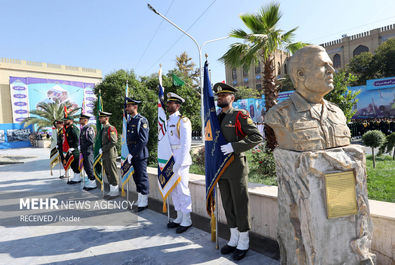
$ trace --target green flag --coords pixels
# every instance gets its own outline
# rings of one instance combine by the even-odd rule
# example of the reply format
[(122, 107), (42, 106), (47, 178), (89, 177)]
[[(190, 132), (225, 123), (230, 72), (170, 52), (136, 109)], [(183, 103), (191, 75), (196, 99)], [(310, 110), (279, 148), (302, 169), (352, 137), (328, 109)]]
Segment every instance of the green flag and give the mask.
[(94, 146), (94, 158), (93, 169), (95, 178), (102, 184), (102, 164), (101, 159), (102, 155), (98, 152), (102, 147), (102, 125), (99, 120), (99, 112), (103, 110), (103, 108), (101, 96), (101, 92), (99, 91), (97, 108), (96, 119), (96, 129), (97, 131)]
[(172, 75), (173, 85), (176, 86), (183, 86), (185, 82), (178, 77), (177, 75), (173, 74)]

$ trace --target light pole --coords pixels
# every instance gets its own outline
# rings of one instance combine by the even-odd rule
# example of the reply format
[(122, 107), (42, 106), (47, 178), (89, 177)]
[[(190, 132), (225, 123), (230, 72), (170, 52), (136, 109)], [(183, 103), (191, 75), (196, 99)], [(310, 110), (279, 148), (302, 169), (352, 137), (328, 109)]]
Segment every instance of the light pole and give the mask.
[(211, 40), (209, 40), (203, 43), (202, 46), (199, 46), (198, 42), (189, 34), (182, 29), (173, 22), (166, 17), (160, 13), (149, 4), (147, 4), (148, 8), (156, 14), (160, 16), (190, 38), (195, 44), (198, 49), (199, 55), (199, 73), (200, 71), (199, 79), (200, 83), (201, 101), (201, 110), (202, 136), (202, 141), (204, 144), (204, 112), (203, 91), (203, 76), (202, 57), (202, 48), (207, 44), (211, 42), (217, 41), (229, 38), (229, 36), (219, 38)]

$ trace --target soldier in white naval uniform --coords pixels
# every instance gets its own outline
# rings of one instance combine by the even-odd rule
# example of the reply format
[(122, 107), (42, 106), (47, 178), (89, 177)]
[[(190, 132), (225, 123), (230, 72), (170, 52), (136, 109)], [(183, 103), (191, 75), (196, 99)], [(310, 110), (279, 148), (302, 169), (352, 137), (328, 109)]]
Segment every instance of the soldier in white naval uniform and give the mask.
[(167, 127), (168, 135), (175, 162), (173, 169), (174, 174), (180, 178), (180, 182), (176, 186), (172, 192), (172, 198), (175, 209), (177, 212), (177, 218), (167, 224), (168, 228), (177, 228), (176, 233), (182, 233), (192, 226), (192, 223), (190, 215), (192, 208), (191, 196), (188, 184), (189, 182), (189, 168), (192, 163), (192, 160), (190, 155), (192, 131), (191, 123), (189, 119), (181, 115), (179, 111), (180, 105), (186, 101), (176, 94), (171, 92), (167, 94), (167, 109), (169, 116), (167, 123)]

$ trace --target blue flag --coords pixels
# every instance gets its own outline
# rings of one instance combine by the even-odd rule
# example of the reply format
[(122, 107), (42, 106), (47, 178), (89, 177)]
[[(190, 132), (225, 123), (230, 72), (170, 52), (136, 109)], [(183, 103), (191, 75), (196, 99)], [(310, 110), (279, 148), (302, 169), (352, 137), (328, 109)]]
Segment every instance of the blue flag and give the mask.
[(224, 155), (221, 151), (220, 146), (228, 143), (225, 139), (220, 129), (219, 121), (216, 112), (214, 101), (214, 97), (208, 72), (208, 64), (206, 60), (204, 68), (204, 86), (203, 90), (204, 100), (204, 114), (205, 136), (205, 164), (206, 186), (206, 208), (209, 215), (211, 216), (215, 205), (214, 197), (216, 184), (223, 173), (229, 165), (233, 162), (234, 158), (233, 154)]

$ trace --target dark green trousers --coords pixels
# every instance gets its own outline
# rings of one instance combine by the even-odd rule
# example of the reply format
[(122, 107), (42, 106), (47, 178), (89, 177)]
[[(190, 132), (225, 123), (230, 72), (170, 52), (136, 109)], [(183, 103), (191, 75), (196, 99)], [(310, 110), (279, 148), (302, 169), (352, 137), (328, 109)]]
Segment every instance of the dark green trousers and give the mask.
[(249, 212), (248, 181), (248, 164), (245, 156), (240, 157), (236, 155), (234, 160), (221, 177), (218, 182), (221, 195), (222, 202), (227, 220), (228, 225), (232, 228), (237, 227), (240, 232), (245, 232), (250, 230)]
[(118, 185), (118, 169), (116, 163), (116, 157), (110, 158), (112, 157), (103, 157), (102, 162), (103, 160), (103, 165), (106, 176), (110, 185), (114, 185), (112, 186)]

